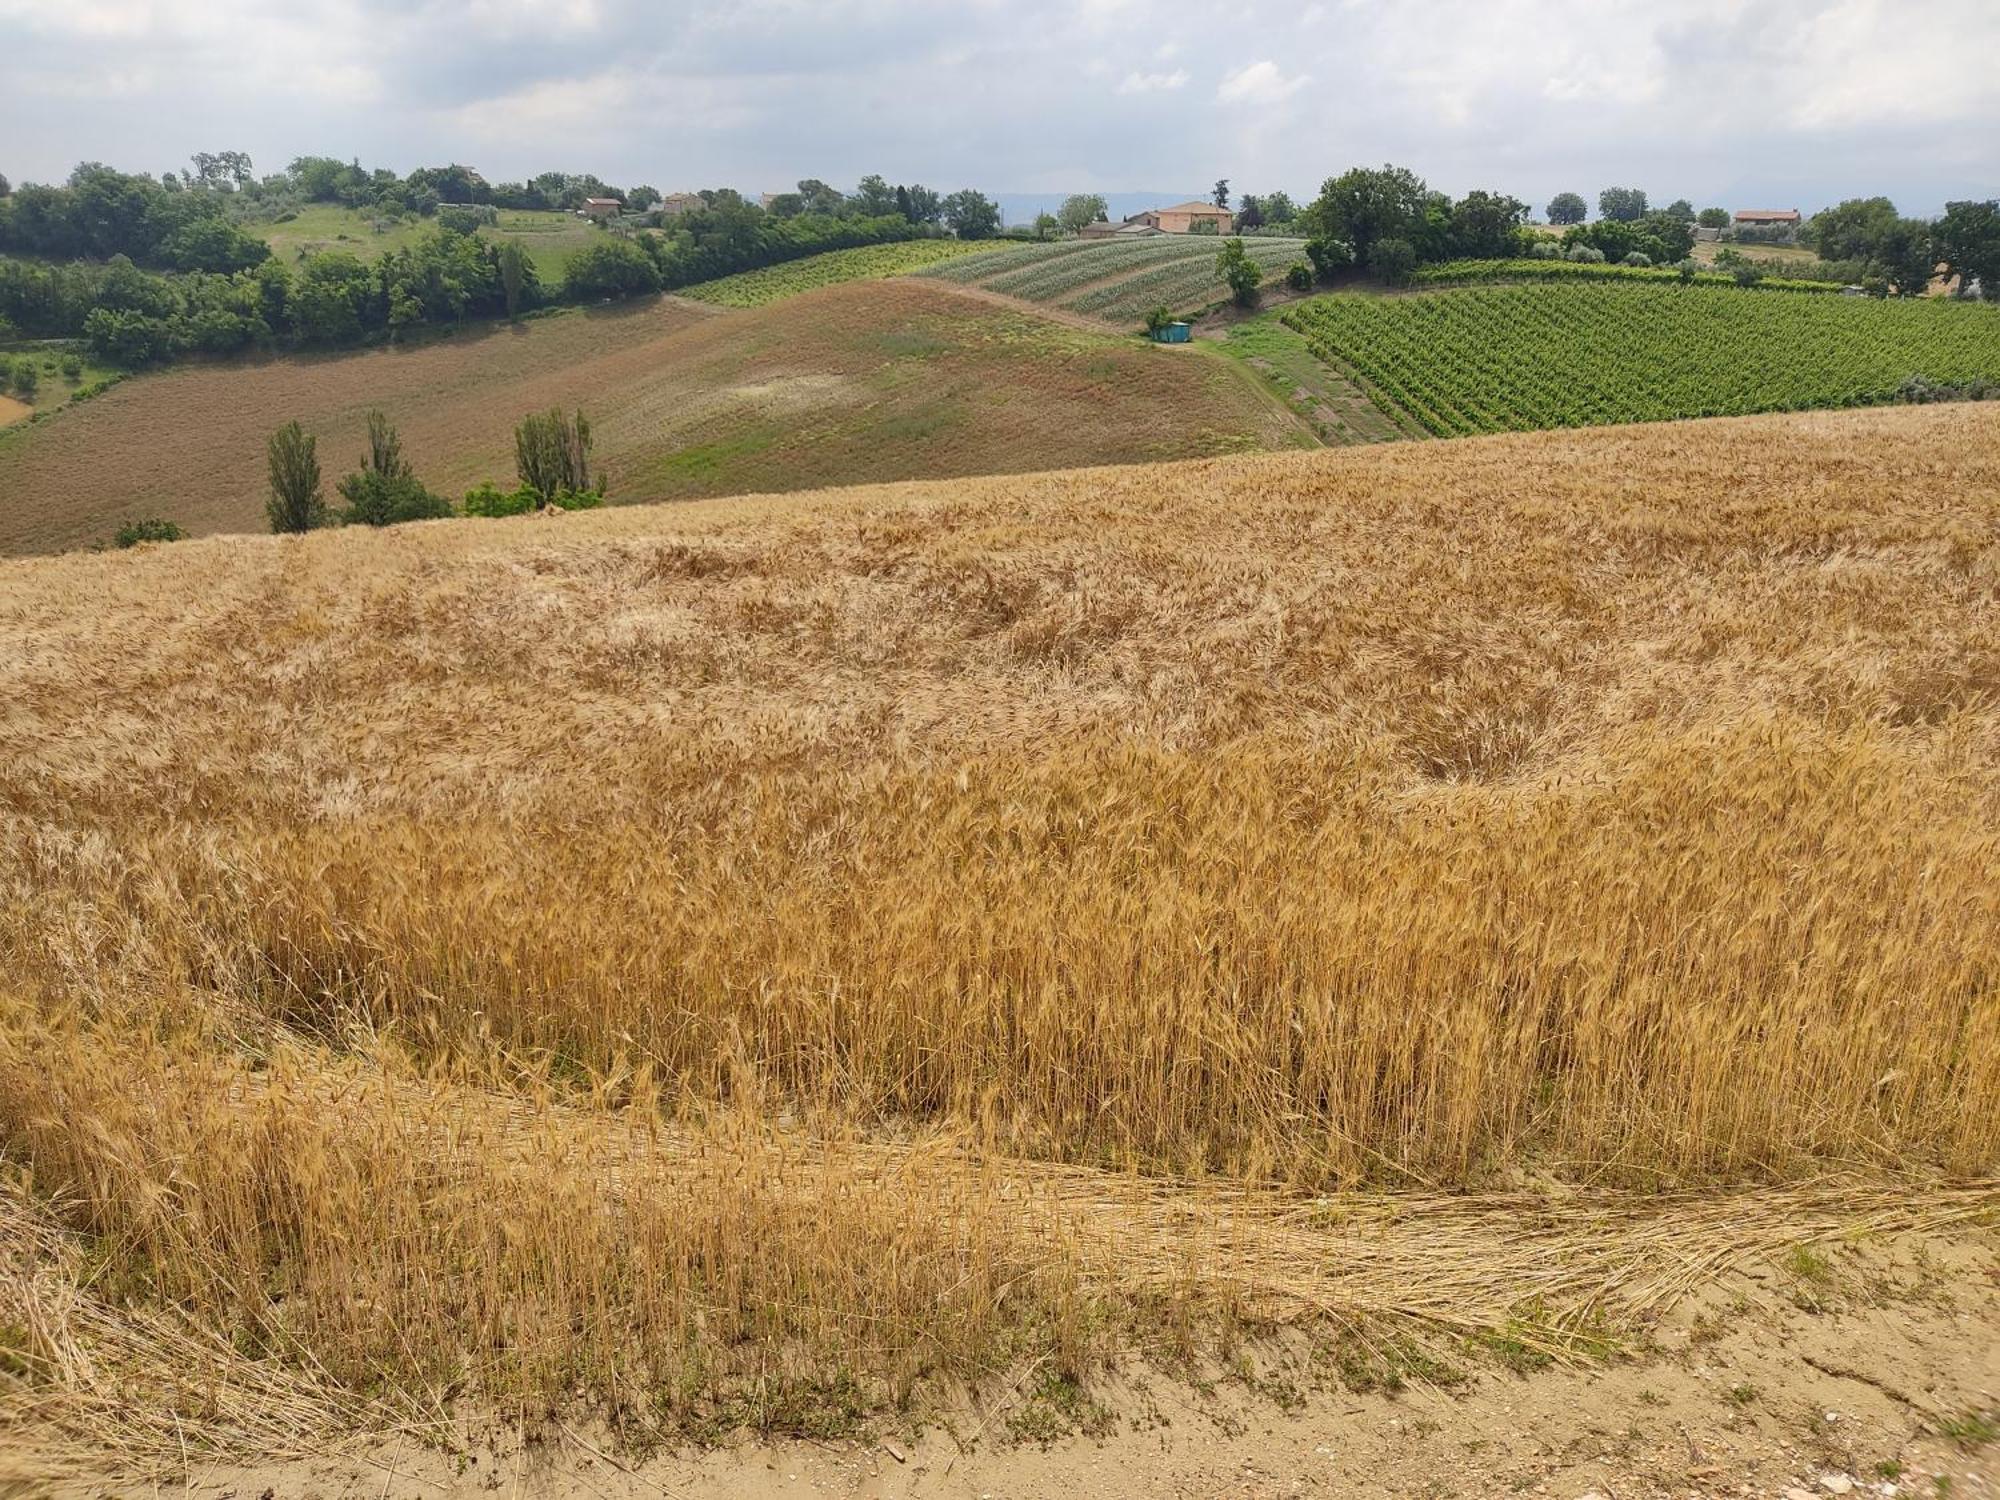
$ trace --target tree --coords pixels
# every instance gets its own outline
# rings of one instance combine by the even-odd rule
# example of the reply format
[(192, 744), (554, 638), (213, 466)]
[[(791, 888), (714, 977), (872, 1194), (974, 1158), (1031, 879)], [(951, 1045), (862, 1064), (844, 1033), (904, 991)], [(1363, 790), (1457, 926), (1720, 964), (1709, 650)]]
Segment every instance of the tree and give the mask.
[(1350, 247), (1355, 261), (1372, 269), (1374, 245), (1385, 239), (1407, 240), (1424, 215), (1431, 195), (1425, 182), (1407, 169), (1386, 164), (1382, 169), (1355, 168), (1324, 183), (1319, 197), (1305, 215), (1311, 236), (1343, 242)]
[(1686, 223), (1694, 223), (1697, 219), (1696, 211), (1689, 200), (1684, 198), (1675, 200), (1660, 212)]
[(1730, 216), (1727, 210), (1719, 207), (1709, 207), (1701, 210), (1697, 216), (1697, 222), (1701, 227), (1716, 230), (1726, 229), (1730, 223)]
[(510, 238), (501, 242), (497, 249), (496, 259), (504, 296), (507, 315), (510, 320), (517, 318), (522, 307), (524, 293), (528, 284), (530, 265), (526, 254), (519, 240)]
[(342, 478), (336, 490), (348, 504), (341, 518), (344, 524), (384, 526), (412, 520), (441, 518), (453, 514), (449, 500), (430, 492), (416, 479), (402, 453), (399, 435), (381, 410), (370, 410), (367, 419), (369, 449), (361, 469)]
[(1601, 218), (1622, 222), (1634, 222), (1644, 217), (1648, 210), (1647, 195), (1642, 189), (1613, 187), (1605, 189), (1599, 193), (1599, 210)]
[(1037, 214), (1033, 222), (1034, 235), (1038, 241), (1047, 241), (1060, 230), (1060, 220), (1054, 215), (1044, 211)]
[(1388, 285), (1397, 286), (1406, 284), (1417, 263), (1416, 249), (1409, 241), (1399, 238), (1388, 238), (1377, 242), (1371, 250), (1370, 268)]
[(1241, 198), (1234, 226), (1240, 231), (1254, 229), (1264, 226), (1265, 220), (1262, 203), (1255, 195), (1244, 194)]
[[(590, 425), (580, 409), (571, 416), (556, 408), (548, 412), (530, 415), (516, 426), (517, 473), (522, 483), (538, 492), (546, 502), (553, 503), (564, 493), (579, 493), (593, 490), (588, 471), (588, 454), (592, 444)], [(601, 482), (594, 488), (601, 494)]]
[(976, 190), (964, 189), (944, 199), (941, 208), (944, 221), (954, 234), (962, 240), (978, 240), (992, 237), (1002, 227), (999, 206)]
[(636, 296), (660, 291), (662, 285), (658, 267), (640, 246), (628, 240), (604, 236), (571, 257), (565, 269), (565, 289), (572, 299), (585, 301)]
[(1935, 230), (1929, 221), (1900, 217), (1886, 228), (1877, 239), (1870, 265), (1894, 284), (1898, 296), (1909, 297), (1926, 295), (1940, 260)]
[(1275, 226), (1290, 225), (1298, 218), (1298, 209), (1287, 192), (1280, 190), (1261, 196), (1258, 201), (1266, 223)]
[(321, 476), (316, 454), (316, 439), (293, 420), (272, 434), (267, 447), (271, 495), (266, 508), (273, 533), (302, 533), (326, 524), (326, 509), (320, 490)]
[(1582, 223), (1586, 219), (1588, 210), (1584, 199), (1576, 192), (1561, 192), (1553, 197), (1547, 208), (1547, 219), (1551, 225), (1566, 226)]
[(1956, 279), (1963, 291), (1976, 279), (1987, 299), (2000, 299), (2000, 200), (1977, 201), (1966, 200), (1947, 203), (1945, 216), (1936, 224), (1936, 251), (1948, 277)]
[(1218, 277), (1227, 284), (1237, 305), (1248, 308), (1256, 305), (1263, 276), (1262, 268), (1248, 255), (1241, 237), (1231, 237), (1225, 241), (1217, 256), (1216, 267)]
[(1510, 196), (1474, 189), (1451, 208), (1447, 251), (1454, 257), (1472, 259), (1503, 259), (1512, 257), (1521, 251), (1522, 225), (1528, 210), (1527, 204)]
[(1108, 207), (1105, 197), (1095, 194), (1076, 194), (1066, 198), (1058, 210), (1057, 217), (1061, 227), (1065, 232), (1074, 235), (1088, 225), (1108, 218)]
[(906, 190), (909, 200), (910, 208), (906, 216), (912, 223), (927, 224), (937, 224), (943, 219), (943, 200), (937, 192), (920, 184), (912, 184)]
[(872, 217), (886, 216), (902, 211), (898, 190), (890, 187), (880, 174), (871, 174), (863, 177), (849, 201), (859, 214)]
[(1850, 199), (1815, 214), (1805, 227), (1803, 237), (1825, 260), (1870, 260), (1875, 258), (1880, 242), (1894, 228), (1899, 216), (1891, 199), (1879, 196), (1867, 199)]
[(0, 174), (0, 199), (3, 199), (11, 195), (12, 189), (10, 182), (4, 174)]
[(1212, 190), (1212, 199), (1216, 207), (1226, 210), (1229, 206), (1230, 197), (1229, 188), (1229, 179), (1221, 178), (1216, 181)]
[(636, 213), (643, 213), (656, 206), (661, 202), (661, 194), (654, 186), (642, 184), (631, 189), (625, 200), (627, 210)]
[(818, 179), (805, 179), (798, 182), (797, 191), (803, 205), (803, 212), (827, 215), (839, 214), (846, 205), (845, 196), (837, 189)]

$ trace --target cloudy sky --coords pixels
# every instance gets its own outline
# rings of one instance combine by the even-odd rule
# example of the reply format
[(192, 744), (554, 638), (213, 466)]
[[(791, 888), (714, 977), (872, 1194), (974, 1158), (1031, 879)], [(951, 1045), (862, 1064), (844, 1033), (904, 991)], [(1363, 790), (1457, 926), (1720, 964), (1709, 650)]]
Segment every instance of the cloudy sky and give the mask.
[(0, 170), (15, 180), (57, 180), (82, 158), (153, 172), (180, 167), (193, 150), (245, 149), (265, 171), (307, 152), (405, 169), (460, 159), (498, 181), (553, 169), (594, 171), (615, 183), (777, 190), (806, 175), (849, 186), (862, 173), (998, 192), (1204, 190), (1215, 177), (1308, 197), (1322, 178), (1353, 163), (1407, 163), (1447, 192), (1488, 185), (1543, 204), (1552, 192), (1631, 182), (1663, 200), (1811, 209), (1843, 196), (1886, 191), (1908, 212), (1935, 212), (1948, 197), (2000, 195), (2000, 0), (1317, 0), (409, 0), (0, 0)]

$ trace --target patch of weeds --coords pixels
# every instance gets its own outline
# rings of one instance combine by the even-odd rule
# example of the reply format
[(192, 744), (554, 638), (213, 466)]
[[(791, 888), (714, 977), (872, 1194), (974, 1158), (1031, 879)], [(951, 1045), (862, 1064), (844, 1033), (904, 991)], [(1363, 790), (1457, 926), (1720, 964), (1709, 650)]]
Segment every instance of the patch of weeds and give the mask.
[(1045, 1444), (1076, 1433), (1094, 1437), (1105, 1436), (1115, 1425), (1110, 1410), (1087, 1393), (1079, 1381), (1067, 1373), (1052, 1370), (1042, 1376), (1023, 1405), (1007, 1417), (1007, 1424), (1016, 1437)]
[(1497, 1359), (1503, 1366), (1517, 1374), (1528, 1374), (1544, 1370), (1554, 1363), (1554, 1358), (1548, 1351), (1525, 1337), (1527, 1328), (1517, 1320), (1511, 1322), (1503, 1329), (1483, 1331), (1473, 1335), (1469, 1341), (1471, 1346)]
[(1725, 1392), (1725, 1399), (1738, 1407), (1747, 1407), (1757, 1399), (1758, 1393), (1755, 1387), (1747, 1383), (1738, 1383)]
[(2000, 1409), (1990, 1410), (1974, 1409), (1940, 1423), (1940, 1434), (1963, 1449), (1969, 1450), (2000, 1440)]
[(1667, 1404), (1666, 1398), (1650, 1388), (1643, 1388), (1637, 1394), (1637, 1399), (1640, 1404), (1652, 1407), (1661, 1407)]
[(1335, 1345), (1331, 1357), (1342, 1384), (1357, 1395), (1377, 1392), (1396, 1394), (1412, 1381), (1442, 1387), (1460, 1386), (1468, 1379), (1467, 1372), (1434, 1356), (1411, 1340), (1399, 1337), (1371, 1343), (1351, 1334)]
[(1785, 1258), (1784, 1267), (1797, 1283), (1791, 1300), (1804, 1311), (1816, 1314), (1827, 1310), (1836, 1279), (1835, 1269), (1829, 1257), (1807, 1245), (1801, 1244), (1794, 1247)]
[(1904, 1471), (1904, 1467), (1900, 1460), (1892, 1458), (1878, 1462), (1874, 1467), (1874, 1471), (1879, 1478), (1892, 1481), (1898, 1479)]
[(32, 1357), (32, 1347), (27, 1329), (22, 1324), (0, 1324), (0, 1376), (26, 1382), (34, 1381), (37, 1371), (36, 1363)]

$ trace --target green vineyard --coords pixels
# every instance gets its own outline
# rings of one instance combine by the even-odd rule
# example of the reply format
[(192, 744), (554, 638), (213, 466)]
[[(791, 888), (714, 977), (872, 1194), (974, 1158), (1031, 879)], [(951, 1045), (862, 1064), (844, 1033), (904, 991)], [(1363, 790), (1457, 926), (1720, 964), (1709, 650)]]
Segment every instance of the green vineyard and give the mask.
[[(1153, 308), (1164, 306), (1174, 313), (1188, 313), (1222, 302), (1230, 295), (1215, 266), (1222, 240), (1208, 235), (1170, 235), (1127, 240), (1093, 241), (1074, 240), (1020, 246), (971, 259), (928, 268), (918, 273), (1088, 315), (1114, 325), (1137, 326)], [(1275, 282), (1291, 264), (1305, 259), (1303, 239), (1252, 236), (1244, 241), (1250, 257), (1264, 270), (1268, 282)]]
[(723, 306), (742, 308), (758, 307), (824, 286), (905, 274), (936, 265), (996, 254), (991, 242), (928, 239), (880, 244), (834, 251), (737, 274), (686, 288), (679, 295)]
[(1950, 385), (2000, 381), (2000, 307), (1924, 299), (1886, 301), (1728, 288), (1563, 283), (1528, 286), (1484, 286), (1399, 297), (1333, 295), (1298, 304), (1281, 314), (1321, 358), (1355, 372), (1385, 409), (1404, 411), (1434, 435), (1445, 436), (1877, 404), (1891, 399), (1911, 376)]

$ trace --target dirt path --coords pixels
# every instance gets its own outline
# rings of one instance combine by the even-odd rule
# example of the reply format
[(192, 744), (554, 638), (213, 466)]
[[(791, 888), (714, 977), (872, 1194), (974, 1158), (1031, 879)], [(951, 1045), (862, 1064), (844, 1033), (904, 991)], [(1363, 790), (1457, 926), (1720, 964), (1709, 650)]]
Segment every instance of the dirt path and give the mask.
[[(1401, 1390), (1357, 1389), (1367, 1378), (1323, 1371), (1306, 1341), (1280, 1337), (1191, 1379), (1137, 1360), (1082, 1398), (1033, 1369), (1018, 1372), (950, 1422), (919, 1433), (889, 1425), (836, 1438), (759, 1442), (750, 1438), (709, 1454), (615, 1459), (607, 1435), (560, 1422), (526, 1443), (512, 1422), (477, 1422), (459, 1432), (456, 1452), (398, 1442), (318, 1462), (226, 1468), (189, 1463), (172, 1487), (200, 1500), (266, 1495), (292, 1500), (432, 1500), (439, 1496), (531, 1495), (583, 1500), (669, 1495), (690, 1500), (886, 1500), (890, 1497), (1014, 1500), (1085, 1495), (1124, 1500), (1164, 1496), (1489, 1498), (1517, 1493), (1566, 1500), (1666, 1497), (1986, 1496), (2000, 1484), (2000, 1444), (1980, 1440), (1979, 1414), (2000, 1404), (2000, 1235), (1992, 1226), (1953, 1237), (1893, 1235), (1813, 1261), (1757, 1259), (1719, 1276), (1652, 1325), (1639, 1355), (1579, 1368), (1531, 1369), (1532, 1359), (1503, 1357), (1446, 1386), (1412, 1377)], [(106, 1496), (124, 1487), (67, 1484), (50, 1495)]]

